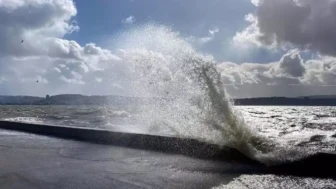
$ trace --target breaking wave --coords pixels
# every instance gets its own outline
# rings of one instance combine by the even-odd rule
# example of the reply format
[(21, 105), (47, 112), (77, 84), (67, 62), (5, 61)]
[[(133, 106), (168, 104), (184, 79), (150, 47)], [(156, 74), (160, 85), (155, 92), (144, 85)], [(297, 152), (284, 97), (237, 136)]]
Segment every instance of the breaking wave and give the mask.
[(123, 49), (119, 51), (119, 55), (123, 60), (123, 72), (125, 73), (123, 78), (119, 78), (119, 82), (126, 83), (130, 86), (129, 96), (145, 97), (147, 99), (145, 103), (139, 107), (142, 119), (154, 129), (168, 130), (177, 136), (184, 137), (195, 138), (199, 140), (224, 146), (235, 148), (251, 158), (258, 159), (260, 155), (271, 151), (272, 143), (254, 132), (246, 125), (240, 113), (234, 109), (222, 82), (220, 73), (218, 72), (216, 61), (210, 56), (199, 53), (178, 33), (167, 27), (153, 24), (150, 24), (135, 28), (119, 36), (118, 46)]

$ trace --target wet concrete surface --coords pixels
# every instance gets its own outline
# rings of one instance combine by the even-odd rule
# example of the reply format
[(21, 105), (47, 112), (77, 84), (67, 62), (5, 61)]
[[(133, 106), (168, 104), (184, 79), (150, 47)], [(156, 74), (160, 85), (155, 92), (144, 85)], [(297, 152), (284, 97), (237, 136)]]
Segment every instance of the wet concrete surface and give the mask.
[(45, 189), (54, 188), (86, 188), (91, 189), (95, 188), (99, 189), (110, 188), (209, 188), (228, 183), (243, 173), (247, 173), (254, 170), (253, 166), (239, 164), (232, 162), (211, 161), (196, 159), (179, 155), (169, 155), (161, 153), (127, 148), (108, 145), (95, 144), (24, 133), (4, 130), (0, 130), (0, 188), (5, 189), (26, 188), (24, 189), (37, 188), (41, 188)]

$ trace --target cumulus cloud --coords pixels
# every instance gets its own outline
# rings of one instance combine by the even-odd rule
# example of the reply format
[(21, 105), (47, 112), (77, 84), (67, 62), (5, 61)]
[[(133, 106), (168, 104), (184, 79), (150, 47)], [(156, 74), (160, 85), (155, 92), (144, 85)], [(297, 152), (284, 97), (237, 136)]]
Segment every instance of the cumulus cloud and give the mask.
[[(65, 35), (79, 30), (75, 20), (73, 20), (77, 13), (75, 3), (71, 0), (0, 0), (0, 39), (1, 43), (0, 48), (0, 87), (3, 93), (16, 94), (31, 94), (40, 95), (46, 92), (59, 93), (64, 93), (91, 89), (90, 84), (94, 81), (96, 76), (102, 77), (100, 82), (108, 78), (108, 74), (103, 72), (109, 71), (113, 64), (120, 61), (120, 58), (112, 54), (111, 51), (104, 49), (92, 43), (82, 46), (75, 41), (64, 39)], [(39, 81), (37, 85), (36, 80)]]
[(316, 85), (320, 85), (335, 86), (336, 84), (336, 59), (332, 57), (323, 57), (322, 59), (318, 60), (310, 60), (306, 62), (307, 72), (303, 81), (305, 83)]
[[(241, 48), (249, 48), (255, 46), (259, 47), (263, 47), (265, 45), (258, 39), (262, 38), (262, 35), (258, 26), (258, 22), (256, 17), (252, 14), (249, 14), (245, 16), (245, 21), (249, 22), (250, 24), (245, 30), (241, 32), (237, 32), (235, 36), (233, 38), (234, 45), (235, 45)], [(272, 48), (274, 48), (276, 44), (275, 45), (272, 41), (268, 43), (267, 42), (267, 47)]]
[[(322, 0), (318, 1), (312, 0), (250, 0), (257, 7), (256, 12), (246, 15), (245, 20), (250, 24), (243, 31), (237, 32), (233, 39), (234, 44), (243, 47), (257, 47), (283, 50), (297, 48), (303, 50), (307, 50), (321, 54), (318, 58), (310, 60), (304, 61), (301, 57), (298, 50), (292, 50), (283, 56), (280, 61), (266, 64), (253, 64), (247, 63), (238, 65), (232, 63), (221, 65), (222, 69), (223, 81), (232, 86), (231, 89), (237, 96), (244, 92), (258, 96), (267, 96), (271, 95), (275, 96), (288, 95), (294, 96), (325, 93), (330, 94), (336, 93), (334, 87), (336, 83), (335, 65), (336, 61), (336, 43), (334, 42), (336, 27), (334, 20), (336, 16), (336, 1), (332, 0)], [(228, 65), (231, 69), (227, 69)]]
[[(80, 29), (70, 19), (78, 13), (72, 1), (68, 0), (59, 0), (61, 1), (53, 0), (49, 1), (43, 0), (33, 0), (35, 1), (19, 0), (12, 1), (6, 0), (2, 0), (0, 4), (0, 21), (1, 25), (0, 30), (0, 40), (2, 44), (0, 47), (0, 55), (5, 56), (5, 55), (22, 56), (42, 55), (50, 51), (53, 53), (53, 50), (62, 50), (60, 49), (44, 49), (52, 44), (54, 48), (62, 45), (64, 41), (54, 39), (62, 37), (66, 34)], [(72, 44), (63, 44), (67, 46)]]
[(135, 17), (131, 15), (131, 16), (128, 17), (123, 20), (122, 21), (123, 24), (128, 25), (134, 24), (136, 20), (135, 21)]
[(275, 96), (299, 96), (324, 93), (329, 94), (336, 93), (336, 90), (334, 86), (336, 86), (336, 58), (322, 56), (317, 59), (313, 59), (305, 61), (301, 58), (298, 50), (292, 50), (287, 53), (278, 61), (265, 64), (255, 63), (248, 63), (238, 64), (230, 62), (226, 62), (218, 64), (218, 69), (221, 73), (223, 83), (227, 86), (228, 90), (233, 96), (242, 97)]
[(238, 32), (234, 38), (234, 42), (241, 44), (248, 42), (257, 45), (264, 45), (269, 47), (282, 46), (294, 46), (298, 48), (317, 51), (323, 54), (336, 56), (336, 43), (334, 42), (336, 27), (334, 20), (336, 16), (336, 1), (332, 0), (260, 0), (252, 0), (252, 3), (256, 5), (257, 9), (256, 13), (247, 15), (246, 20), (251, 23), (244, 31)]
[(286, 54), (282, 57), (280, 61), (266, 64), (251, 63), (247, 63), (239, 64), (228, 62), (230, 63), (222, 63), (218, 65), (219, 70), (220, 70), (222, 75), (223, 83), (227, 85), (235, 85), (254, 84), (277, 85), (282, 85), (300, 84), (300, 77), (302, 77), (304, 68), (302, 62), (300, 55), (293, 51)]

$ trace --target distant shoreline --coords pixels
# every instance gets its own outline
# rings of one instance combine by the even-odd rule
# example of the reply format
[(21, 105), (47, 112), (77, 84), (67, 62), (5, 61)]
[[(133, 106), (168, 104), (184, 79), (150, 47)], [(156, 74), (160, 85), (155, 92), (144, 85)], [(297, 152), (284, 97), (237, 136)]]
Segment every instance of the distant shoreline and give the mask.
[[(130, 97), (118, 96), (114, 95), (104, 96), (89, 96), (74, 94), (62, 94), (64, 95), (46, 96), (45, 98), (41, 97), (25, 96), (0, 96), (0, 105), (125, 105), (140, 104), (147, 101), (152, 101), (156, 99)], [(291, 98), (287, 97), (273, 97), (251, 98), (241, 98), (233, 99), (234, 104), (238, 106), (336, 106), (336, 95), (327, 95), (323, 96), (312, 96)]]
[(240, 106), (336, 106), (336, 98), (319, 98), (315, 99), (315, 98), (304, 97), (300, 98), (300, 97), (296, 98), (276, 97), (271, 97), (267, 98), (255, 98), (235, 99), (233, 100), (235, 105)]

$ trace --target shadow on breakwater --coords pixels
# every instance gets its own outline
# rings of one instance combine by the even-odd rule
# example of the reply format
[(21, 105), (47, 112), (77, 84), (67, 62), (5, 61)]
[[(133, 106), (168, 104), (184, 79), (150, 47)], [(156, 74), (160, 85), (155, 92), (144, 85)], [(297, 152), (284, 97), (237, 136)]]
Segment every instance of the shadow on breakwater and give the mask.
[[(193, 139), (188, 139), (172, 137), (138, 134), (117, 132), (105, 130), (58, 126), (43, 125), (26, 123), (22, 123), (6, 121), (0, 121), (0, 128), (10, 130), (21, 131), (36, 134), (44, 135), (93, 143), (104, 144), (139, 149), (161, 152), (169, 154), (174, 154), (183, 155), (195, 158), (239, 163), (247, 166), (246, 172), (242, 172), (242, 174), (272, 174), (311, 177), (328, 178), (336, 179), (336, 154), (330, 153), (316, 153), (315, 155), (296, 161), (268, 167), (254, 160), (250, 159), (243, 154), (236, 150), (231, 148), (222, 148), (216, 145), (206, 143)], [(217, 170), (213, 171), (219, 173), (225, 173)]]

